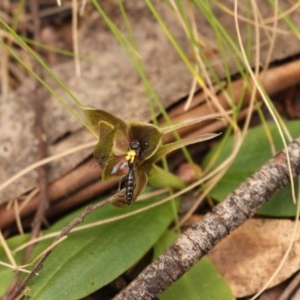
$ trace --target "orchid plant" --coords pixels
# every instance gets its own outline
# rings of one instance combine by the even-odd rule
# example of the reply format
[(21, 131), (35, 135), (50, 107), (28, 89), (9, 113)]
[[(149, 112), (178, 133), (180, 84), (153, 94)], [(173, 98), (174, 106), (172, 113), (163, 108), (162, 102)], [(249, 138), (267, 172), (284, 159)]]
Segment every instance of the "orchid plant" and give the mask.
[(164, 144), (163, 139), (165, 135), (176, 131), (181, 128), (197, 124), (209, 119), (218, 117), (218, 115), (210, 115), (201, 117), (165, 127), (158, 127), (148, 123), (138, 122), (132, 121), (126, 122), (103, 110), (87, 107), (82, 107), (89, 126), (99, 139), (94, 151), (94, 156), (102, 169), (102, 180), (106, 180), (117, 176), (120, 180), (119, 188), (116, 194), (110, 198), (110, 202), (117, 206), (123, 206), (128, 205), (135, 201), (148, 182), (152, 185), (158, 187), (166, 187), (179, 189), (184, 187), (184, 183), (177, 177), (171, 173), (156, 165), (156, 162), (171, 152), (188, 145), (212, 139), (218, 135), (214, 133), (201, 135), (202, 136), (183, 139), (169, 143)]

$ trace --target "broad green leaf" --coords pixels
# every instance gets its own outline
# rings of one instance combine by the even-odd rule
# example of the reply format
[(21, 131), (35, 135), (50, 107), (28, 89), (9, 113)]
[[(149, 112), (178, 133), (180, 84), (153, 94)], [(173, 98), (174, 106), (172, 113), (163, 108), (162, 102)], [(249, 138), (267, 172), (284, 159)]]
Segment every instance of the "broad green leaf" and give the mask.
[[(222, 201), (229, 193), (233, 191), (246, 179), (250, 176), (272, 157), (270, 143), (262, 126), (249, 129), (249, 130), (238, 154), (228, 171), (218, 183), (216, 187), (211, 191), (210, 196), (217, 201)], [(256, 213), (260, 215), (283, 217), (295, 216), (296, 208), (292, 201), (290, 187), (288, 186), (279, 192)], [(231, 136), (222, 149), (222, 153), (218, 159), (215, 165), (219, 164), (231, 154), (234, 140)], [(274, 124), (269, 125), (270, 132), (275, 146), (278, 152), (283, 149), (283, 145), (279, 135), (278, 130)], [(295, 139), (300, 133), (300, 121), (291, 121), (286, 123), (287, 126), (291, 134)], [(209, 161), (214, 154), (213, 150), (205, 159), (204, 164)]]
[(162, 300), (185, 299), (186, 300), (221, 300), (231, 300), (235, 299), (231, 291), (229, 286), (226, 282), (221, 276), (216, 268), (211, 261), (207, 257), (203, 257), (200, 261), (195, 264), (191, 269), (176, 282), (160, 295), (159, 299)]
[[(34, 299), (79, 299), (93, 292), (107, 284), (131, 267), (146, 253), (162, 234), (170, 223), (172, 219), (172, 212), (170, 208), (170, 203), (133, 216), (127, 219), (104, 225), (103, 226), (72, 234), (65, 242), (58, 246), (45, 263), (44, 268), (40, 271), (38, 276), (29, 284), (30, 292), (30, 296)], [(113, 216), (136, 209), (137, 205), (132, 208), (120, 210), (109, 206), (90, 216), (87, 222), (94, 221)]]
[[(162, 205), (122, 220), (77, 232), (71, 233), (68, 238), (59, 245), (48, 257), (38, 275), (32, 279), (28, 285), (29, 296), (33, 299), (79, 299), (86, 296), (107, 284), (134, 265), (155, 243), (167, 228), (173, 218), (173, 215), (170, 203)], [(100, 209), (94, 212), (86, 218), (84, 224), (105, 219), (116, 216), (136, 210), (148, 204), (148, 200), (147, 203), (137, 203), (133, 206), (122, 209), (109, 206)], [(74, 218), (78, 215), (78, 211), (60, 221), (52, 227), (50, 231), (55, 231), (60, 230)], [(41, 252), (45, 247), (49, 245), (49, 241), (37, 245), (35, 250), (35, 254)], [(4, 267), (0, 267), (0, 275), (3, 268)]]
[[(2, 297), (11, 283), (13, 279), (15, 274), (10, 268), (6, 266), (0, 265), (0, 279), (1, 277), (0, 284), (0, 297)], [(28, 240), (28, 235), (20, 235), (9, 239), (7, 242), (9, 248), (12, 250), (18, 247), (22, 244)], [(3, 249), (1, 243), (0, 246), (0, 262), (4, 262), (9, 264), (9, 261)], [(19, 264), (20, 264), (21, 259), (21, 255), (16, 255), (15, 259), (18, 265)]]
[[(218, 271), (212, 263), (207, 257), (203, 257), (200, 261), (195, 264), (191, 269), (159, 296), (159, 300), (171, 300), (175, 299), (196, 300), (200, 299), (203, 300), (212, 300), (217, 299), (228, 300), (235, 299), (228, 285), (218, 272)], [(155, 255), (159, 255), (176, 240), (177, 235), (168, 231), (163, 236), (158, 242), (155, 247)]]

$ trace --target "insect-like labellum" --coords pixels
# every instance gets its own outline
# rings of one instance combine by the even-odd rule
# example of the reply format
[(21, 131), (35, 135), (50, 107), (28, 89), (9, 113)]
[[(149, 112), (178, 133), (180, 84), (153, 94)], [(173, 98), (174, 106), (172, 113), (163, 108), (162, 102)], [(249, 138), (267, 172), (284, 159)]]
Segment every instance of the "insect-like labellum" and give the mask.
[(138, 155), (139, 157), (140, 147), (140, 143), (137, 141), (132, 141), (130, 144), (130, 149), (126, 155), (126, 159), (128, 163), (128, 170), (129, 168), (128, 174), (124, 177), (125, 187), (125, 199), (127, 204), (130, 205), (133, 200), (135, 184), (134, 165), (135, 160)]
[(125, 177), (124, 179), (125, 181), (125, 199), (127, 204), (130, 205), (133, 200), (134, 191), (135, 183), (135, 177), (134, 173), (133, 164), (131, 163), (129, 163), (129, 169), (128, 173)]

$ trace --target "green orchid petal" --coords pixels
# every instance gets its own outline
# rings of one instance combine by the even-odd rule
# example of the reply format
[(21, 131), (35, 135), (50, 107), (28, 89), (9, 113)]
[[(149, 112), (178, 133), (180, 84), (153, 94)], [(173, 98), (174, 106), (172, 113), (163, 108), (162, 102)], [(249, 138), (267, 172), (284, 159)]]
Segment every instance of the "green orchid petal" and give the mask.
[(94, 152), (94, 156), (98, 163), (102, 169), (102, 180), (106, 180), (112, 177), (117, 176), (123, 175), (126, 171), (127, 164), (126, 160), (124, 166), (124, 157), (119, 157), (114, 154), (115, 143), (116, 141), (117, 128), (108, 123), (104, 121), (99, 121), (99, 140), (95, 147)]
[(176, 176), (168, 171), (165, 170), (157, 166), (158, 165), (153, 165), (151, 169), (148, 173), (148, 180), (150, 184), (151, 185), (157, 187), (167, 187), (171, 188), (178, 189), (184, 188), (185, 185), (183, 181), (182, 181)]
[(129, 137), (130, 141), (136, 140), (140, 142), (141, 147), (140, 160), (143, 161), (147, 160), (150, 157), (155, 153), (161, 144), (163, 134), (159, 129), (159, 128), (153, 125), (145, 123), (134, 122), (130, 122), (128, 123), (129, 133)]
[(126, 123), (122, 120), (109, 113), (105, 111), (90, 107), (84, 106), (80, 106), (81, 110), (83, 111), (86, 118), (89, 124), (96, 135), (100, 134), (99, 133), (99, 121), (103, 121), (112, 125), (115, 127), (117, 127), (120, 132), (122, 132), (122, 134), (126, 136), (127, 134), (127, 127)]
[(160, 159), (164, 156), (168, 154), (185, 146), (186, 146), (197, 143), (212, 139), (220, 135), (220, 133), (214, 134), (216, 133), (212, 133), (210, 134), (205, 134), (195, 137), (186, 138), (181, 140), (166, 144), (161, 146), (157, 151), (151, 158), (151, 162), (155, 163), (154, 162)]
[(203, 116), (193, 119), (191, 119), (178, 123), (163, 127), (159, 127), (161, 131), (164, 135), (169, 133), (180, 129), (186, 127), (190, 126), (195, 125), (198, 123), (200, 123), (207, 120), (220, 118), (223, 116), (220, 114), (212, 114)]
[(128, 150), (129, 144), (128, 127), (126, 123), (122, 120), (107, 112), (102, 110), (96, 109), (91, 107), (82, 106), (80, 107), (84, 113), (90, 127), (93, 131), (96, 136), (99, 136), (99, 126), (100, 122), (105, 122), (111, 125), (117, 129), (115, 138), (114, 153), (116, 155), (124, 155)]
[(98, 125), (98, 130), (99, 140), (95, 147), (94, 152), (94, 156), (97, 161), (101, 167), (103, 169), (104, 169), (107, 163), (109, 158), (113, 153), (113, 149), (115, 141), (116, 131), (117, 129), (110, 124), (104, 121), (100, 121)]
[(143, 191), (146, 186), (148, 179), (148, 177), (143, 167), (142, 167), (135, 169), (136, 184), (134, 192), (133, 200), (134, 202), (142, 191)]

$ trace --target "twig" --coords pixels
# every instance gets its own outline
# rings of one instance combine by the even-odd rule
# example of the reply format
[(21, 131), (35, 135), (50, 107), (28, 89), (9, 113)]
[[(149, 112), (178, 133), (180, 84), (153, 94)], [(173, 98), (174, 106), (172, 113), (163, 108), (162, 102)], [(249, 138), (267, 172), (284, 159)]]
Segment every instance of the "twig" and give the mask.
[[(38, 142), (38, 149), (37, 160), (44, 159), (47, 155), (47, 144), (45, 136), (43, 122), (44, 106), (44, 102), (42, 98), (42, 92), (38, 84), (36, 82), (35, 89), (35, 119), (34, 128), (35, 132)], [(39, 181), (40, 195), (40, 199), (39, 204), (32, 224), (31, 239), (32, 241), (39, 235), (44, 216), (45, 211), (48, 204), (48, 179), (46, 166), (42, 166), (38, 169)], [(40, 39), (40, 31), (41, 27), (40, 25), (39, 4), (37, 0), (30, 0), (30, 6), (32, 15), (34, 32), (34, 40), (38, 42)], [(14, 291), (19, 289), (20, 285), (19, 281), (20, 273), (16, 271), (15, 277), (12, 284), (3, 299), (14, 299), (14, 297), (10, 298), (14, 293)], [(26, 250), (23, 259), (24, 264), (30, 255), (34, 245), (30, 245)], [(35, 68), (37, 73), (42, 77), (42, 68), (36, 64)]]
[[(83, 194), (85, 189), (92, 183), (98, 180), (100, 184), (99, 193), (106, 190), (111, 187), (111, 183), (104, 182), (100, 181), (101, 176), (101, 172), (100, 168), (92, 168), (90, 162), (87, 162), (75, 168), (75, 169), (49, 184), (49, 201), (51, 204), (51, 208), (56, 202), (60, 202), (79, 192)], [(7, 209), (5, 205), (0, 208), (0, 228), (3, 229), (7, 228), (11, 228), (15, 222), (14, 210), (10, 209), (11, 210)], [(23, 220), (26, 216), (27, 217), (37, 210), (38, 205), (40, 196), (37, 195), (25, 206), (22, 205), (23, 201), (22, 200), (19, 202), (19, 206), (22, 207), (20, 214)], [(89, 198), (84, 197), (83, 201), (85, 201)]]
[[(42, 166), (38, 168), (40, 195), (39, 203), (32, 225), (31, 240), (35, 239), (39, 235), (45, 212), (46, 209), (49, 204), (48, 193), (48, 178), (46, 166)], [(44, 106), (44, 101), (42, 98), (42, 92), (39, 86), (36, 84), (35, 97), (35, 132), (38, 142), (38, 149), (37, 160), (44, 159), (47, 155), (47, 143), (46, 136), (43, 124)], [(41, 31), (39, 8), (39, 4), (37, 0), (31, 0), (30, 3), (31, 11), (33, 19), (34, 37), (35, 41), (40, 41), (40, 29)], [(26, 262), (34, 246), (30, 246), (26, 251), (24, 258)], [(42, 68), (36, 64), (36, 70), (42, 77)]]
[[(219, 112), (221, 107), (224, 110), (232, 110), (231, 103), (228, 99), (229, 95), (231, 100), (235, 103), (239, 103), (240, 99), (243, 99), (243, 107), (248, 107), (249, 101), (253, 87), (253, 81), (249, 78), (240, 78), (230, 82), (223, 83), (221, 90), (218, 90), (218, 85), (215, 86), (218, 106), (219, 104), (220, 106), (218, 110), (212, 102), (208, 101), (206, 93), (202, 91), (197, 92), (193, 98), (192, 105), (189, 110), (183, 114), (185, 99), (181, 100), (175, 105), (173, 104), (168, 110), (168, 114), (173, 122), (177, 122), (198, 116)], [(259, 74), (258, 79), (261, 85), (269, 96), (271, 96), (288, 88), (298, 84), (300, 77), (300, 60), (294, 60), (294, 61), (280, 65), (280, 66), (271, 68)], [(180, 135), (188, 136), (188, 135), (192, 134), (196, 136), (203, 133), (203, 129), (202, 125), (201, 128), (197, 127), (189, 127), (179, 131)], [(205, 128), (205, 132), (213, 132), (209, 126), (210, 120)], [(168, 143), (175, 138), (171, 135), (164, 139)], [(257, 101), (261, 100), (260, 94), (256, 94)]]
[(37, 273), (43, 266), (43, 263), (63, 238), (65, 238), (71, 231), (74, 228), (79, 224), (82, 223), (85, 217), (94, 211), (108, 204), (111, 199), (107, 199), (96, 204), (87, 206), (82, 213), (66, 226), (57, 236), (54, 240), (52, 244), (36, 264), (31, 272), (27, 276), (22, 283), (18, 283), (13, 287), (15, 288), (8, 293), (2, 300), (13, 300), (17, 298), (21, 293), (28, 283)]
[[(232, 231), (241, 225), (249, 218), (255, 214), (255, 212), (277, 192), (289, 182), (289, 175), (288, 171), (286, 153), (282, 151), (269, 161), (257, 172), (249, 178), (238, 188), (233, 193), (229, 194), (223, 202), (213, 208), (212, 212), (206, 215), (203, 220), (193, 225), (179, 237), (175, 244), (168, 249), (165, 253), (158, 258), (150, 265), (125, 289), (117, 295), (114, 299), (153, 299), (168, 287), (192, 267), (201, 258), (219, 242)], [(300, 136), (295, 141), (290, 144), (288, 148), (293, 176), (300, 175)]]
[[(46, 166), (42, 166), (38, 168), (39, 186), (40, 191), (39, 196), (39, 202), (35, 216), (32, 224), (31, 239), (35, 239), (39, 234), (46, 210), (49, 204), (48, 189), (48, 174)], [(42, 123), (43, 123), (42, 118), (44, 110), (42, 102), (41, 93), (40, 89), (36, 89), (36, 110), (35, 108), (36, 117), (35, 123), (36, 129), (36, 135), (38, 139), (39, 143), (38, 156), (38, 160), (47, 157), (47, 143), (44, 137), (45, 136), (44, 129)], [(30, 247), (26, 250), (25, 259), (31, 254), (32, 248)]]

